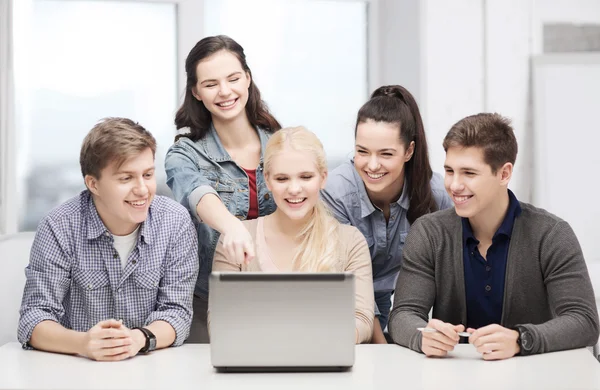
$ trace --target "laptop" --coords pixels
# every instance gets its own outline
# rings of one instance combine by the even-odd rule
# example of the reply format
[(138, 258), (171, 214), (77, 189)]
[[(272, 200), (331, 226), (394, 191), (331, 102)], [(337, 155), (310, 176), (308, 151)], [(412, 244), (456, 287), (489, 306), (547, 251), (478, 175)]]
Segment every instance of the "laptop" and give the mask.
[(218, 371), (328, 371), (347, 370), (354, 364), (355, 330), (355, 284), (354, 275), (350, 273), (307, 273), (213, 272), (210, 277), (209, 303), (211, 363)]

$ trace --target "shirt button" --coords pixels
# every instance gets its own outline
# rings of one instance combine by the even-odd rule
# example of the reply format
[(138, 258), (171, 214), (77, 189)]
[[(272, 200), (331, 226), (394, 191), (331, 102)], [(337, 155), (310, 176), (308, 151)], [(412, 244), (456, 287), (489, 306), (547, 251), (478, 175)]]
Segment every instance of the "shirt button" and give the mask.
[(267, 192), (264, 196), (264, 198), (265, 200), (269, 200), (270, 196)]
[(485, 288), (485, 289), (487, 292), (491, 291), (491, 286), (490, 285), (486, 285)]
[(471, 256), (474, 256), (474, 252), (471, 252)]
[(110, 237), (110, 233), (109, 232), (105, 232), (104, 234), (106, 237)]
[(113, 254), (113, 258), (117, 259), (119, 257), (118, 254), (114, 253), (116, 254)]
[(137, 262), (138, 261), (134, 259), (133, 261), (132, 259), (132, 263), (134, 266)]
[(491, 271), (491, 267), (490, 266), (486, 266), (485, 270), (488, 272)]
[(91, 289), (94, 287), (90, 284), (89, 283), (87, 287), (89, 288), (87, 289)]

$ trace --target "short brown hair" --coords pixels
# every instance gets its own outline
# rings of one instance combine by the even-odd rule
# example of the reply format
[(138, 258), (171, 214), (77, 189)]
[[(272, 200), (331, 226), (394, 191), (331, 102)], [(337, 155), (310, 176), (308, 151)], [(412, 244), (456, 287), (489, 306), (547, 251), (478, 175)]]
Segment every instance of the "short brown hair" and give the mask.
[(108, 117), (103, 119), (90, 130), (83, 142), (80, 153), (80, 161), (81, 171), (83, 176), (90, 175), (100, 179), (100, 172), (114, 160), (119, 167), (128, 159), (141, 153), (148, 148), (151, 148), (154, 157), (156, 150), (156, 141), (152, 134), (139, 124), (127, 118)]
[(508, 162), (515, 164), (518, 148), (517, 141), (512, 128), (510, 119), (502, 116), (496, 113), (482, 113), (466, 117), (454, 124), (444, 139), (443, 146), (446, 152), (451, 147), (477, 147), (483, 149), (484, 161), (491, 166), (492, 172), (495, 174), (499, 168)]

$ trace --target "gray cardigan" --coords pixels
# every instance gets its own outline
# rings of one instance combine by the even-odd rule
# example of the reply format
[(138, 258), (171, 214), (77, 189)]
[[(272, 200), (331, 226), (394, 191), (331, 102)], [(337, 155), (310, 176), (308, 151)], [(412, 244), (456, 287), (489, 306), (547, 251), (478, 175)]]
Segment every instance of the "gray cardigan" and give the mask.
[[(534, 339), (533, 354), (590, 346), (597, 342), (599, 334), (599, 319), (593, 290), (580, 246), (574, 233), (568, 223), (542, 209), (521, 202), (522, 212), (515, 220), (508, 253), (501, 325), (510, 328), (521, 324), (532, 333)], [(421, 353), (421, 333), (415, 329), (427, 325), (429, 311), (433, 307), (433, 318), (454, 324), (466, 324), (467, 317), (463, 263), (463, 247), (461, 219), (452, 208), (423, 216), (413, 224), (406, 240), (401, 271), (396, 285), (394, 303), (389, 322), (389, 332), (394, 342)]]

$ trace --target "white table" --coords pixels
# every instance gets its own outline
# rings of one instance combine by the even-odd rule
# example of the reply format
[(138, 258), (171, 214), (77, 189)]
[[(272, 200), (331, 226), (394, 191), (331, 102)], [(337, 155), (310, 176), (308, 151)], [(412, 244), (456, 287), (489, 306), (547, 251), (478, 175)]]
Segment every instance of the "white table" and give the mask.
[(127, 389), (150, 388), (173, 389), (237, 389), (241, 390), (292, 389), (365, 389), (432, 389), (437, 390), (462, 389), (600, 389), (600, 365), (586, 349), (581, 349), (492, 362), (483, 361), (471, 345), (459, 345), (449, 358), (442, 359), (432, 359), (399, 346), (393, 345), (382, 346), (368, 345), (357, 346), (355, 365), (351, 371), (338, 373), (255, 373), (245, 374), (217, 373), (210, 364), (210, 346), (203, 344), (188, 344), (181, 347), (162, 350), (120, 362), (97, 362), (78, 357), (34, 351), (24, 351), (18, 343), (8, 343), (0, 348), (0, 388), (23, 389)]

